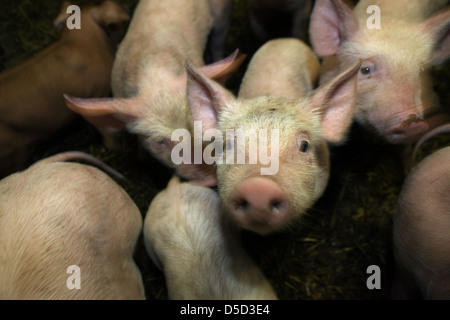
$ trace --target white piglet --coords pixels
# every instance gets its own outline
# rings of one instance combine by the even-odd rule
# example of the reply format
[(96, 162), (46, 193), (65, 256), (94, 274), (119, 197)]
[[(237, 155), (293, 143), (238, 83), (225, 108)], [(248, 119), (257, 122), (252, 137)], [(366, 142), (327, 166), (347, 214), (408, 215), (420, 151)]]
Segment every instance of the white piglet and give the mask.
[(360, 0), (353, 11), (340, 0), (317, 0), (311, 17), (310, 36), (315, 53), (323, 58), (320, 82), (325, 83), (358, 60), (364, 60), (358, 76), (356, 121), (375, 132), (386, 141), (393, 144), (406, 144), (415, 142), (424, 134), (433, 128), (449, 121), (450, 117), (449, 111), (441, 108), (437, 95), (434, 91), (429, 71), (431, 67), (441, 64), (450, 56), (450, 8), (446, 8), (448, 0)]
[(155, 263), (164, 272), (170, 299), (276, 299), (277, 297), (271, 285), (240, 244), (240, 235), (238, 230), (232, 227), (222, 212), (220, 197), (211, 189), (186, 183), (181, 183), (176, 176), (169, 183), (166, 189), (159, 193), (152, 202), (145, 218), (144, 227), (144, 240), (148, 253)]
[(65, 299), (145, 299), (141, 275), (133, 259), (134, 249), (142, 227), (142, 218), (138, 208), (125, 191), (103, 172), (93, 167), (76, 163), (60, 163), (71, 158), (74, 154), (61, 154), (40, 161), (26, 170), (7, 177), (0, 182), (0, 299)]
[(144, 148), (163, 164), (176, 169), (179, 176), (202, 185), (213, 186), (216, 182), (213, 167), (199, 164), (177, 165), (172, 161), (171, 151), (175, 143), (171, 140), (172, 134), (176, 129), (192, 130), (193, 125), (186, 108), (186, 72), (184, 68), (185, 59), (188, 59), (212, 78), (223, 81), (238, 67), (243, 59), (236, 59), (237, 52), (229, 57), (205, 66), (203, 56), (208, 37), (213, 28), (215, 33), (219, 33), (215, 24), (221, 13), (211, 12), (209, 0), (141, 0), (136, 8), (127, 33), (118, 50), (112, 72), (112, 88), (114, 98), (96, 99), (81, 99), (65, 96), (67, 105), (71, 109), (81, 114), (100, 130), (108, 145), (113, 145), (111, 134), (125, 128), (139, 135)]

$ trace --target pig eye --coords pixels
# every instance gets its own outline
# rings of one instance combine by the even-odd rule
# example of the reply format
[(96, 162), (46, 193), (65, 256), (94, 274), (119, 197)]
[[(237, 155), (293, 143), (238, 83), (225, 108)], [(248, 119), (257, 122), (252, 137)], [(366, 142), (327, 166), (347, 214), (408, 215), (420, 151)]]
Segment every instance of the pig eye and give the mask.
[(310, 144), (307, 140), (303, 140), (300, 144), (299, 151), (300, 149), (300, 152), (304, 153), (308, 152), (310, 148)]
[(366, 65), (363, 65), (360, 69), (360, 73), (365, 76), (369, 76), (375, 72), (376, 70), (376, 65), (372, 63), (366, 63)]
[(151, 147), (158, 150), (161, 150), (169, 147), (169, 143), (168, 140), (162, 137), (156, 137), (151, 143)]
[(160, 138), (155, 142), (160, 146), (165, 146), (167, 143), (166, 139), (162, 138)]
[(371, 73), (371, 68), (369, 67), (362, 67), (360, 70), (363, 75), (367, 75)]

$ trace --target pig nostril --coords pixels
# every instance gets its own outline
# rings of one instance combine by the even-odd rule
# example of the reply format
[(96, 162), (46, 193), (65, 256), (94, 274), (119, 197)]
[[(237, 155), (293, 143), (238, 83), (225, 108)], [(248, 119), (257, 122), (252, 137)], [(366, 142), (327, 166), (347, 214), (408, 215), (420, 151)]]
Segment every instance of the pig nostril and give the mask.
[(244, 199), (240, 199), (242, 200), (235, 201), (234, 204), (234, 208), (235, 210), (239, 210), (246, 211), (249, 207), (249, 203)]
[(272, 212), (278, 213), (281, 209), (282, 211), (283, 206), (283, 202), (278, 200), (272, 200), (270, 203), (270, 207)]
[(396, 129), (392, 131), (392, 134), (396, 135), (400, 135), (405, 134), (405, 130), (401, 129)]

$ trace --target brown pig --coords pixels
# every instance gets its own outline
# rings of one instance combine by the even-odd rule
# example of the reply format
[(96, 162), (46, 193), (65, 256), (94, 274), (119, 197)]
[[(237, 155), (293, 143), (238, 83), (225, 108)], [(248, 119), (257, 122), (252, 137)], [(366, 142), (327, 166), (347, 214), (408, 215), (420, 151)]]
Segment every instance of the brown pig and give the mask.
[(399, 198), (397, 214), (394, 216), (393, 233), (394, 254), (396, 263), (396, 276), (392, 292), (392, 299), (450, 299), (450, 164), (450, 147), (446, 147), (430, 155), (423, 160), (411, 171), (404, 184)]
[[(230, 216), (242, 227), (263, 235), (286, 228), (300, 217), (323, 193), (329, 177), (329, 154), (326, 141), (339, 142), (345, 138), (345, 134), (353, 119), (355, 103), (356, 77), (361, 63), (358, 63), (318, 89), (301, 98), (292, 99), (276, 95), (266, 95), (248, 99), (236, 99), (232, 94), (188, 63), (188, 99), (192, 120), (201, 122), (203, 132), (214, 136), (215, 156), (219, 193)], [(272, 70), (269, 77), (264, 67), (262, 73), (255, 72), (252, 79), (246, 77), (241, 92), (257, 92), (263, 88), (262, 83), (269, 84), (260, 93), (269, 93), (276, 94), (281, 81), (291, 88), (299, 84), (294, 83), (281, 72), (277, 78), (277, 70)], [(257, 53), (250, 63), (249, 70), (253, 70), (252, 63), (264, 64)], [(290, 66), (307, 73), (308, 68), (302, 64)], [(280, 55), (279, 60), (283, 61), (284, 57)], [(265, 60), (268, 65), (274, 62)], [(266, 57), (273, 58), (269, 53)]]
[(168, 293), (170, 299), (219, 299), (244, 299), (248, 300), (261, 299), (278, 299), (271, 285), (262, 272), (254, 263), (241, 245), (239, 230), (233, 227), (223, 213), (220, 199), (217, 193), (211, 189), (186, 183), (180, 183), (178, 177), (173, 177), (166, 189), (159, 193), (152, 201), (144, 221), (144, 239), (147, 251), (157, 266), (161, 268), (165, 274)]
[(128, 14), (112, 1), (105, 1), (98, 5), (89, 5), (81, 7), (80, 22), (81, 29), (68, 29), (65, 24), (66, 10), (69, 3), (64, 4), (59, 15), (55, 20), (55, 24), (63, 27), (59, 40), (27, 61), (0, 74), (0, 176), (4, 176), (17, 170), (23, 169), (27, 162), (27, 147), (31, 142), (48, 137), (75, 118), (76, 114), (68, 109), (65, 105), (62, 93), (68, 93), (84, 97), (103, 96), (110, 94), (110, 77), (117, 43), (113, 42), (120, 38), (120, 30), (124, 35), (125, 31), (123, 24), (129, 20)]
[(66, 163), (58, 162), (80, 157), (79, 153), (64, 153), (39, 161), (26, 170), (9, 176), (0, 181), (0, 299), (145, 299), (141, 275), (133, 259), (133, 252), (142, 228), (142, 219), (139, 209), (125, 191), (103, 172), (93, 167), (76, 163)]
[(311, 17), (310, 36), (315, 53), (324, 58), (321, 74), (320, 82), (324, 83), (362, 58), (363, 64), (358, 76), (358, 106), (355, 118), (357, 122), (372, 129), (389, 143), (400, 144), (416, 142), (426, 131), (449, 120), (449, 114), (440, 109), (438, 98), (432, 87), (429, 72), (430, 67), (443, 63), (450, 56), (450, 7), (437, 12), (448, 4), (447, 0), (360, 0), (353, 11), (340, 0), (317, 0)]
[[(208, 0), (149, 0), (139, 2), (134, 14), (127, 33), (119, 48), (112, 72), (112, 86), (114, 99), (80, 99), (66, 96), (66, 102), (69, 108), (81, 114), (101, 131), (105, 137), (126, 127), (132, 132), (140, 136), (144, 148), (165, 165), (176, 169), (177, 174), (186, 179), (208, 186), (215, 185), (215, 171), (211, 166), (198, 165), (176, 166), (171, 159), (171, 151), (174, 143), (171, 139), (172, 132), (177, 129), (191, 130), (192, 126), (189, 113), (185, 111), (186, 97), (186, 73), (183, 64), (187, 58), (197, 66), (204, 66), (203, 55), (208, 35), (213, 25)], [(222, 80), (240, 64), (239, 59), (235, 61), (236, 53), (228, 58), (202, 68), (211, 77)]]

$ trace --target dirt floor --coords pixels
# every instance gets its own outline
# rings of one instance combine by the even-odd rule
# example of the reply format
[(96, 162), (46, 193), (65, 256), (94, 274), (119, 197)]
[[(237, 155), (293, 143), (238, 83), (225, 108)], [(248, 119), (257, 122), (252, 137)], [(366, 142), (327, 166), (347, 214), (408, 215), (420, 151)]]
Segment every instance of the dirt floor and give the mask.
[[(244, 232), (243, 244), (272, 283), (280, 299), (388, 299), (393, 276), (393, 259), (391, 249), (391, 226), (396, 207), (398, 195), (407, 172), (402, 163), (401, 150), (397, 147), (386, 145), (363, 128), (354, 125), (346, 146), (331, 148), (332, 169), (330, 182), (325, 194), (305, 216), (300, 223), (289, 231), (266, 237)], [(121, 152), (115, 152), (105, 148), (99, 135), (93, 127), (81, 119), (47, 140), (31, 146), (31, 163), (49, 155), (68, 150), (81, 150), (94, 155), (124, 174), (130, 182), (122, 185), (135, 201), (144, 216), (149, 204), (158, 191), (165, 187), (172, 173), (138, 148), (137, 138), (124, 132), (120, 137)], [(59, 31), (53, 27), (52, 21), (59, 11), (62, 0), (49, 0), (45, 1), (23, 0), (10, 1), (0, 0), (0, 72), (25, 60), (57, 39)], [(235, 0), (231, 27), (227, 45), (227, 54), (238, 48), (249, 55), (247, 63), (260, 44), (250, 32), (247, 3), (243, 0)], [(141, 239), (136, 250), (135, 257), (143, 276), (147, 299), (167, 299), (164, 276), (149, 260)], [(450, 63), (432, 70), (435, 87), (444, 106), (449, 106), (449, 89)], [(368, 277), (367, 268), (372, 265), (380, 266), (381, 273), (381, 289), (369, 290), (366, 284)], [(442, 146), (449, 145), (449, 136), (434, 138), (423, 146), (419, 156), (423, 157)], [(227, 85), (236, 92), (245, 69), (245, 63)], [(131, 13), (137, 0), (123, 0), (119, 2)], [(89, 1), (73, 1), (80, 5)]]

